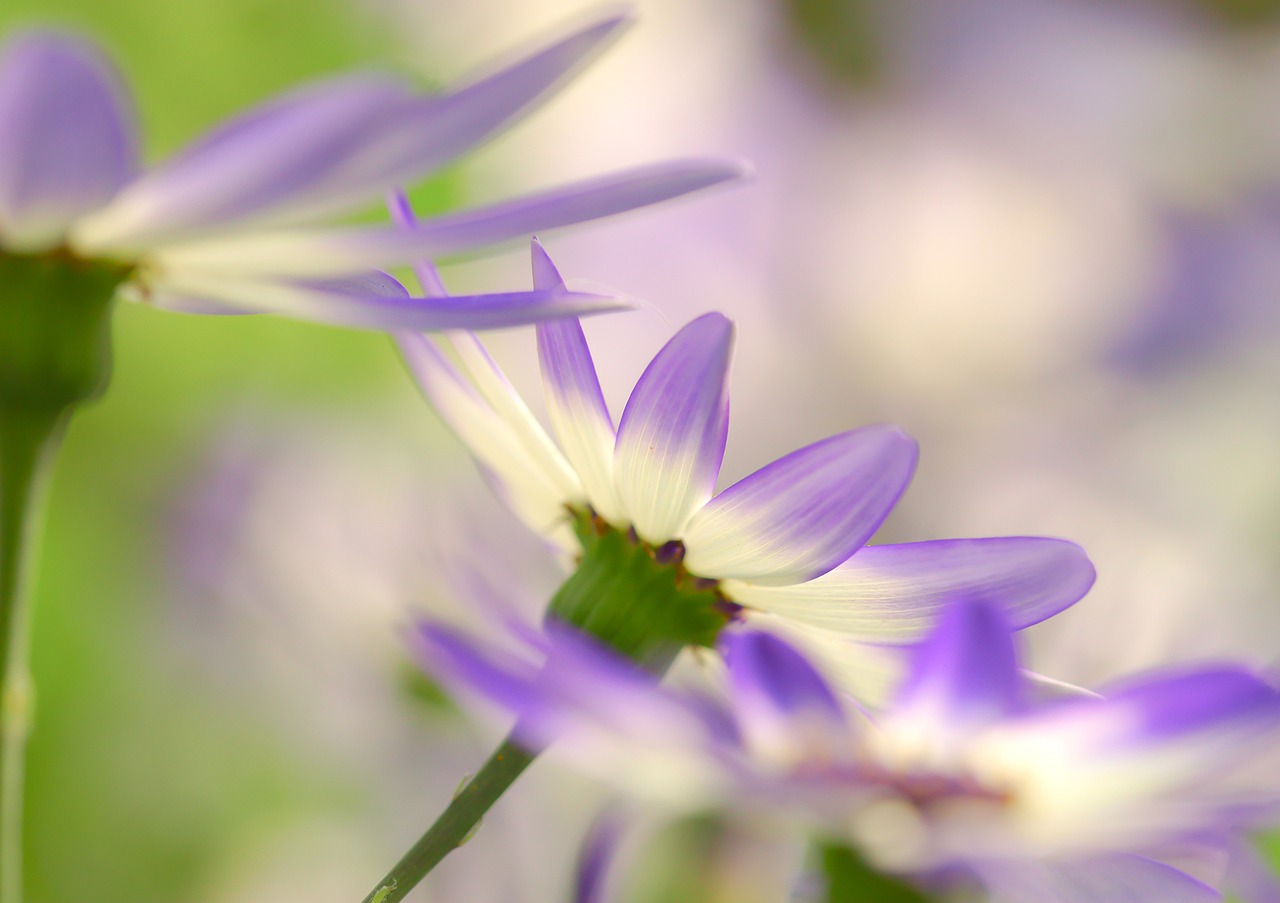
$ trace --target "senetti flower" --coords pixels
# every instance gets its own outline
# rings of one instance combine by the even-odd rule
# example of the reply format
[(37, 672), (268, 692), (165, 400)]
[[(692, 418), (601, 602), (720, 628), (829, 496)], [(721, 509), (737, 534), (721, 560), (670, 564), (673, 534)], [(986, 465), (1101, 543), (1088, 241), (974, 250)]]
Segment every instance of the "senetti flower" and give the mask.
[[(30, 285), (39, 273), (100, 272), (104, 290), (163, 308), (200, 312), (269, 312), (346, 325), (388, 329), (483, 328), (621, 306), (616, 299), (572, 293), (523, 292), (474, 298), (412, 299), (400, 285), (372, 270), (488, 245), (668, 199), (742, 174), (737, 164), (711, 160), (676, 161), (622, 172), (501, 204), (439, 217), (410, 230), (384, 226), (334, 225), (334, 219), (377, 203), (392, 188), (418, 179), (508, 126), (553, 92), (627, 24), (625, 15), (605, 18), (492, 74), (441, 94), (426, 94), (395, 78), (372, 74), (351, 75), (304, 86), (240, 114), (155, 167), (142, 167), (134, 111), (114, 70), (95, 47), (79, 37), (56, 31), (17, 32), (0, 50), (0, 264), (8, 285)], [(46, 294), (66, 294), (65, 285)]]
[(461, 691), (480, 695), (516, 715), (516, 735), (535, 749), (555, 743), (554, 752), (630, 794), (641, 794), (682, 810), (729, 806), (769, 812), (820, 836), (845, 836), (881, 868), (943, 893), (977, 882), (1003, 903), (1173, 903), (1221, 899), (1211, 885), (1224, 882), (1241, 831), (1275, 818), (1280, 789), (1274, 766), (1280, 747), (1280, 693), (1256, 676), (1232, 665), (1143, 676), (1108, 695), (1036, 700), (1018, 664), (1007, 620), (998, 606), (961, 601), (945, 609), (934, 631), (910, 653), (911, 663), (890, 704), (870, 716), (835, 689), (799, 651), (774, 635), (750, 629), (727, 631), (721, 640), (727, 663), (723, 692), (714, 697), (659, 686), (656, 678), (578, 632), (553, 624), (529, 641), (530, 655), (516, 658), (446, 628), (425, 626), (416, 637), (420, 661), (432, 674)]
[[(460, 369), (428, 338), (406, 335), (399, 344), (426, 397), (472, 452), (519, 517), (579, 556), (580, 593), (565, 606), (553, 601), (552, 612), (579, 626), (597, 617), (598, 601), (612, 591), (602, 569), (626, 569), (628, 585), (646, 584), (637, 605), (651, 609), (667, 605), (665, 630), (698, 605), (717, 610), (722, 617), (678, 625), (671, 639), (710, 645), (725, 620), (774, 615), (813, 635), (885, 643), (916, 640), (947, 596), (959, 592), (991, 599), (1018, 629), (1037, 622), (1079, 600), (1094, 579), (1093, 568), (1079, 546), (1055, 538), (1011, 537), (866, 546), (910, 481), (918, 456), (915, 442), (893, 426), (870, 426), (829, 437), (785, 456), (716, 494), (714, 490), (727, 439), (729, 368), (734, 329), (727, 317), (711, 312), (687, 324), (654, 357), (630, 395), (615, 430), (580, 324), (573, 319), (538, 324), (537, 339), (546, 399), (556, 442), (548, 436), (473, 335), (454, 337)], [(553, 291), (564, 284), (544, 250), (534, 243), (534, 288)], [(671, 575), (664, 584), (655, 571)]]

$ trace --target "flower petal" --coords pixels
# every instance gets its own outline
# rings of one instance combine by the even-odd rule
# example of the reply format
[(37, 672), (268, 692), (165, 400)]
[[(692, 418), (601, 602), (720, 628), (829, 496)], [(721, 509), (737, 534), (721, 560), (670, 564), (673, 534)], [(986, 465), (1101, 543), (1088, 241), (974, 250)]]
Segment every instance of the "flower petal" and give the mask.
[[(589, 502), (598, 514), (611, 523), (622, 524), (623, 514), (614, 481), (613, 457), (616, 433), (602, 393), (593, 361), (578, 319), (565, 318), (537, 324), (537, 339), (540, 364), (549, 415), (560, 447), (581, 479)], [(533, 243), (534, 283), (536, 289), (553, 290), (564, 288), (559, 274), (536, 238)]]
[(491, 206), (438, 217), (423, 223), (418, 229), (432, 256), (445, 255), (498, 244), (535, 233), (597, 219), (666, 201), (728, 181), (744, 178), (751, 171), (744, 162), (722, 159), (687, 159), (661, 162), (608, 174)]
[(733, 708), (742, 734), (753, 756), (776, 763), (812, 761), (819, 757), (833, 762), (850, 748), (847, 719), (831, 688), (815, 668), (797, 649), (776, 636), (760, 631), (751, 630), (725, 633), (719, 642), (726, 659), (733, 699)]
[(281, 281), (175, 274), (140, 292), (147, 302), (159, 307), (191, 310), (193, 304), (216, 304), (245, 312), (268, 313), (329, 324), (381, 330), (403, 330), (426, 331), (464, 329), (482, 330), (529, 324), (549, 318), (592, 314), (627, 308), (626, 302), (604, 295), (570, 292), (513, 292), (468, 296), (410, 297), (403, 286), (383, 274), (372, 272), (346, 279)]
[(524, 238), (533, 233), (587, 221), (668, 200), (739, 175), (739, 169), (722, 161), (673, 161), (602, 176), (500, 204), (422, 221), (414, 227), (353, 227), (284, 230), (197, 240), (168, 246), (154, 254), (159, 267), (247, 276), (339, 276), (374, 268), (385, 268)]
[(134, 250), (235, 225), (279, 225), (339, 213), (366, 204), (394, 185), (413, 181), (505, 127), (556, 89), (630, 20), (613, 14), (494, 74), (443, 96), (418, 97), (399, 80), (366, 75), (345, 77), (307, 86), (272, 100), (222, 125), (194, 146), (151, 172), (120, 196), (116, 204), (76, 232), (81, 247)]
[(552, 479), (565, 499), (576, 502), (585, 501), (585, 494), (578, 476), (476, 336), (470, 333), (451, 333), (451, 343), (481, 394), (497, 414), (506, 422), (518, 439), (524, 452), (537, 462), (542, 472)]
[(739, 708), (766, 709), (774, 716), (787, 717), (811, 710), (842, 724), (845, 720), (843, 711), (825, 680), (800, 652), (779, 638), (759, 629), (726, 633), (719, 642), (725, 657), (736, 703)]
[(918, 448), (914, 440), (893, 426), (872, 426), (836, 435), (787, 455), (724, 490), (693, 516), (684, 534), (686, 566), (694, 573), (711, 578), (734, 578), (769, 584), (794, 584), (817, 577), (849, 558), (872, 536), (907, 487), (917, 462)]
[(556, 482), (555, 475), (544, 472), (540, 461), (530, 456), (512, 428), (453, 366), (429, 338), (413, 333), (401, 333), (396, 336), (397, 344), (420, 389), (439, 415), (478, 460), (490, 477), (499, 483), (503, 500), (538, 534), (552, 533), (566, 517), (565, 498)]
[(74, 219), (103, 205), (137, 172), (138, 154), (135, 121), (127, 96), (112, 67), (92, 45), (76, 37), (47, 31), (24, 32), (8, 42), (0, 53), (0, 244), (21, 251), (42, 250), (60, 243)]
[[(225, 123), (192, 146), (146, 173), (116, 197), (113, 203), (78, 225), (72, 236), (74, 245), (89, 253), (136, 253), (157, 245), (186, 239), (233, 224), (287, 220), (290, 209), (315, 206), (318, 200), (342, 200), (347, 207), (352, 200), (345, 184), (360, 180), (358, 172), (382, 169), (404, 140), (398, 131), (413, 98), (408, 86), (392, 79), (358, 74), (305, 86), (269, 101)], [(372, 200), (393, 182), (367, 179), (356, 202)]]
[(1027, 687), (1020, 670), (1009, 626), (1001, 610), (992, 604), (962, 598), (947, 606), (927, 638), (915, 648), (908, 674), (898, 691), (892, 718), (930, 724), (933, 729), (958, 733), (985, 725), (1017, 712), (1024, 707)]
[(621, 418), (615, 452), (615, 471), (619, 498), (640, 537), (655, 544), (680, 537), (689, 517), (710, 498), (723, 457), (728, 427), (728, 376), (734, 332), (732, 322), (719, 313), (708, 313), (687, 324), (659, 351), (634, 387)]
[(1200, 733), (1216, 731), (1233, 732), (1241, 725), (1252, 731), (1272, 729), (1280, 724), (1280, 693), (1245, 668), (1227, 666), (1200, 667), (1195, 670), (1144, 678), (1141, 682), (1107, 693), (1097, 706), (1124, 714), (1124, 731), (1111, 741), (1127, 745), (1168, 742)]
[(1068, 541), (1038, 537), (1011, 537), (936, 541), (865, 547), (839, 566), (812, 581), (794, 586), (774, 587), (732, 579), (721, 584), (724, 592), (741, 604), (870, 641), (911, 642), (925, 633), (944, 604), (961, 596), (987, 600), (1002, 607), (1013, 629), (1021, 629), (1055, 614), (1080, 599), (1093, 583), (1095, 572), (1083, 550)]
[(1137, 855), (1115, 854), (1065, 862), (1024, 857), (1010, 857), (979, 863), (978, 872), (993, 893), (993, 903), (1085, 903), (1215, 903), (1222, 900), (1222, 894), (1187, 874), (1161, 862)]

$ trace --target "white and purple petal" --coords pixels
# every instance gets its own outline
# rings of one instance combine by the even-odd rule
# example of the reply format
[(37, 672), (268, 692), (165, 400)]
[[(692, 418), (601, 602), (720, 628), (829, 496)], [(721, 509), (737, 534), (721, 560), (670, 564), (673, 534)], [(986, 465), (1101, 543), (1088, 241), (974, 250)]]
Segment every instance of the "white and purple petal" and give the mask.
[(346, 278), (306, 279), (237, 278), (190, 273), (164, 273), (136, 293), (145, 302), (164, 309), (207, 311), (210, 306), (230, 312), (275, 314), (334, 325), (380, 330), (432, 331), (469, 329), (484, 330), (531, 324), (544, 319), (606, 312), (627, 308), (626, 302), (604, 295), (570, 292), (528, 291), (465, 296), (413, 297), (397, 281), (374, 271)]
[(520, 443), (523, 452), (536, 462), (541, 471), (553, 480), (565, 500), (577, 503), (585, 501), (585, 494), (578, 476), (477, 337), (469, 332), (452, 332), (449, 338), (455, 352), (471, 377), (473, 383), (498, 416), (506, 422)]
[(708, 313), (687, 324), (655, 356), (631, 393), (619, 423), (614, 463), (619, 498), (639, 536), (653, 544), (679, 538), (691, 515), (710, 499), (723, 457), (728, 427), (728, 377), (734, 332), (732, 322), (719, 313)]
[(76, 230), (77, 244), (88, 250), (137, 251), (158, 244), (238, 227), (278, 226), (341, 213), (369, 203), (392, 186), (415, 180), (495, 133), (535, 106), (597, 52), (627, 19), (616, 15), (605, 18), (504, 69), (443, 96), (421, 97), (400, 80), (370, 75), (346, 77), (304, 87), (274, 99), (222, 125), (198, 143), (151, 171), (126, 191), (109, 208)]
[(1001, 610), (992, 604), (962, 598), (946, 607), (929, 635), (913, 650), (907, 674), (897, 693), (889, 717), (928, 724), (939, 731), (958, 735), (1020, 712), (1026, 704), (1028, 688), (1020, 668), (1010, 628)]
[(833, 690), (812, 664), (796, 648), (774, 635), (758, 630), (729, 631), (720, 638), (720, 647), (726, 659), (734, 711), (743, 739), (752, 755), (764, 761), (775, 763), (791, 763), (816, 760), (834, 761), (851, 748), (848, 719)]
[(982, 599), (1002, 608), (1013, 630), (1041, 622), (1079, 600), (1092, 584), (1096, 573), (1082, 549), (1069, 541), (1038, 537), (1005, 537), (866, 546), (838, 567), (811, 581), (793, 586), (768, 586), (748, 581), (726, 580), (721, 587), (735, 602), (868, 641), (909, 643), (923, 635), (946, 604), (958, 598)]
[[(413, 97), (408, 86), (396, 80), (372, 75), (355, 75), (311, 84), (279, 96), (226, 122), (170, 160), (154, 167), (119, 194), (110, 205), (79, 223), (73, 234), (73, 244), (87, 253), (136, 253), (154, 246), (271, 218), (281, 219), (288, 206), (327, 195), (352, 167), (375, 165), (374, 160), (388, 152), (379, 139), (404, 118)], [(369, 203), (394, 183), (388, 180), (365, 187), (362, 200)]]
[(1223, 898), (1218, 891), (1187, 874), (1164, 863), (1138, 855), (1114, 854), (1072, 861), (1061, 861), (1027, 858), (1014, 858), (981, 864), (976, 870), (993, 893), (993, 903), (1148, 903), (1215, 903)]
[(34, 31), (15, 34), (0, 50), (0, 245), (19, 251), (38, 251), (61, 243), (74, 220), (103, 206), (135, 175), (139, 164), (135, 118), (128, 98), (112, 67), (93, 46), (76, 37), (49, 31)]
[(499, 494), (536, 533), (552, 533), (566, 518), (565, 499), (553, 475), (543, 472), (539, 461), (530, 457), (510, 426), (444, 356), (431, 340), (415, 333), (399, 333), (396, 340), (404, 359), (420, 388), (441, 418), (467, 447), (502, 490)]
[[(595, 511), (607, 521), (617, 524), (623, 523), (623, 513), (615, 485), (613, 460), (616, 432), (605, 402), (593, 361), (580, 324), (576, 318), (565, 318), (537, 324), (537, 346), (549, 416), (561, 449), (580, 477), (588, 500)], [(563, 289), (564, 284), (542, 246), (535, 239), (533, 253), (534, 285), (536, 289), (551, 291)]]
[(691, 572), (707, 577), (746, 580), (761, 584), (795, 584), (820, 576), (850, 557), (873, 535), (903, 493), (912, 476), (918, 456), (917, 443), (894, 426), (870, 426), (831, 437), (784, 456), (718, 494), (692, 517), (684, 533), (685, 563)]
[(615, 173), (560, 187), (512, 201), (420, 221), (415, 226), (300, 228), (206, 238), (164, 245), (152, 257), (166, 269), (238, 276), (307, 277), (341, 276), (371, 268), (386, 268), (525, 238), (534, 233), (616, 214), (671, 199), (742, 175), (738, 165), (714, 160), (674, 161)]

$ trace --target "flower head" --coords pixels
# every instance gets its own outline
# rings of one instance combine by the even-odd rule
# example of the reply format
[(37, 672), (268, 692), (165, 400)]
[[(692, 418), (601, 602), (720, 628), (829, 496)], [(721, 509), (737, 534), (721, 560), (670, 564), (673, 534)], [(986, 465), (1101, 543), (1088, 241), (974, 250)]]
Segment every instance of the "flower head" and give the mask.
[(1157, 902), (1219, 899), (1215, 891), (1173, 865), (1219, 862), (1201, 877), (1220, 883), (1239, 832), (1275, 818), (1280, 799), (1274, 764), (1280, 745), (1280, 693), (1252, 673), (1228, 664), (1146, 675), (1107, 695), (1038, 700), (1019, 667), (1007, 621), (998, 606), (962, 599), (947, 607), (926, 639), (911, 650), (907, 673), (889, 704), (868, 716), (833, 686), (798, 650), (772, 634), (749, 629), (729, 631), (721, 639), (728, 667), (723, 690), (714, 697), (658, 686), (657, 679), (576, 632), (554, 625), (532, 643), (540, 652), (527, 662), (515, 662), (454, 631), (426, 626), (417, 637), (422, 665), (453, 686), (486, 697), (517, 716), (516, 734), (535, 747), (555, 743), (557, 752), (626, 792), (643, 794), (683, 810), (715, 805), (772, 811), (822, 834), (847, 836), (883, 869), (930, 878), (962, 876), (985, 884), (999, 900)]
[[(164, 308), (202, 312), (270, 312), (340, 324), (390, 329), (481, 328), (619, 307), (618, 299), (570, 292), (522, 292), (479, 299), (414, 299), (399, 284), (373, 270), (497, 243), (671, 198), (740, 175), (740, 165), (716, 160), (676, 161), (614, 174), (497, 205), (437, 218), (414, 227), (332, 225), (334, 218), (372, 205), (394, 186), (413, 181), (485, 140), (533, 109), (617, 34), (629, 19), (615, 15), (602, 19), (486, 77), (440, 94), (425, 94), (394, 78), (369, 73), (336, 78), (291, 91), (227, 121), (176, 155), (148, 169), (142, 166), (135, 117), (124, 86), (97, 48), (79, 37), (56, 31), (20, 31), (0, 48), (0, 260), (9, 270), (26, 260), (34, 270), (105, 268), (125, 296)], [(474, 300), (474, 322), (461, 313)]]
[[(916, 640), (945, 600), (962, 593), (998, 604), (1017, 629), (1038, 622), (1078, 600), (1093, 582), (1093, 568), (1079, 546), (1054, 538), (1012, 537), (866, 546), (905, 489), (916, 465), (917, 444), (897, 428), (881, 424), (838, 434), (790, 453), (715, 494), (728, 428), (728, 377), (734, 326), (722, 314), (708, 313), (687, 324), (654, 357), (632, 391), (615, 429), (581, 327), (572, 319), (538, 324), (538, 350), (554, 440), (550, 438), (473, 335), (453, 336), (461, 370), (424, 336), (403, 335), (400, 346), (427, 398), (470, 449), (514, 510), (534, 529), (555, 537), (572, 553), (590, 552), (598, 536), (621, 535), (661, 566), (673, 568), (688, 588), (715, 594), (734, 617), (779, 616), (812, 636), (896, 643)], [(534, 242), (534, 287), (547, 290), (564, 284), (544, 249)]]

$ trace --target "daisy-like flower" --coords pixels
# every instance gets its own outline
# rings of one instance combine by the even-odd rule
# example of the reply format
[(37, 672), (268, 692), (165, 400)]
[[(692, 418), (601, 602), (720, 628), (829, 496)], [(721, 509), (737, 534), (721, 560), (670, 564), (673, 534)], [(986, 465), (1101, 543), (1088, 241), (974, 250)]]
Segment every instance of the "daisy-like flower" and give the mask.
[[(778, 617), (820, 642), (912, 643), (947, 599), (958, 592), (992, 600), (1018, 629), (1045, 619), (1081, 598), (1093, 581), (1095, 571), (1079, 546), (1055, 538), (1019, 537), (934, 541), (896, 545), (866, 545), (908, 485), (918, 456), (915, 442), (894, 426), (870, 426), (829, 437), (785, 456), (716, 494), (714, 490), (727, 439), (729, 368), (734, 327), (724, 316), (711, 312), (687, 324), (659, 351), (635, 385), (615, 430), (580, 324), (572, 319), (539, 324), (536, 336), (554, 443), (473, 335), (453, 336), (461, 369), (425, 336), (402, 335), (399, 344), (426, 397), (472, 452), (512, 508), (534, 529), (553, 537), (580, 559), (580, 567), (551, 608), (563, 619), (616, 632), (633, 629), (625, 624), (602, 625), (602, 599), (613, 591), (639, 593), (652, 630), (672, 633), (666, 639), (711, 645), (724, 618)], [(534, 242), (534, 288), (551, 291), (564, 284), (542, 247)], [(698, 607), (708, 616), (689, 619)]]
[(378, 202), (390, 188), (416, 180), (515, 122), (560, 86), (630, 21), (617, 14), (598, 21), (504, 68), (440, 94), (427, 94), (398, 79), (374, 74), (348, 75), (296, 89), (236, 116), (158, 166), (142, 167), (134, 112), (115, 70), (93, 45), (74, 35), (49, 30), (16, 33), (0, 50), (0, 266), (8, 293), (44, 287), (46, 296), (66, 295), (68, 290), (120, 295), (164, 308), (200, 312), (268, 312), (351, 326), (389, 329), (484, 328), (621, 306), (616, 299), (574, 293), (522, 292), (471, 298), (413, 299), (399, 284), (370, 270), (494, 244), (668, 199), (742, 174), (740, 164), (713, 160), (676, 161), (625, 171), (484, 208), (442, 216), (409, 229), (332, 224), (335, 218)]
[[(1146, 675), (1103, 697), (1077, 696), (1038, 702), (1018, 662), (1008, 622), (999, 607), (963, 599), (945, 608), (936, 626), (910, 654), (911, 664), (888, 705), (870, 716), (835, 689), (797, 649), (765, 631), (731, 630), (720, 639), (728, 666), (722, 692), (713, 697), (659, 686), (655, 677), (576, 631), (555, 624), (529, 640), (529, 657), (519, 659), (452, 630), (428, 625), (416, 636), (420, 661), (432, 674), (458, 690), (481, 695), (516, 715), (515, 737), (533, 749), (555, 744), (555, 752), (620, 789), (685, 810), (724, 806), (771, 813), (822, 836), (844, 836), (887, 872), (908, 876), (940, 894), (977, 882), (1003, 903), (1195, 903), (1222, 899), (1214, 887), (1234, 881), (1242, 831), (1275, 819), (1280, 792), (1274, 765), (1280, 749), (1280, 693), (1253, 673), (1228, 665)], [(1257, 903), (1278, 891), (1273, 880)]]

